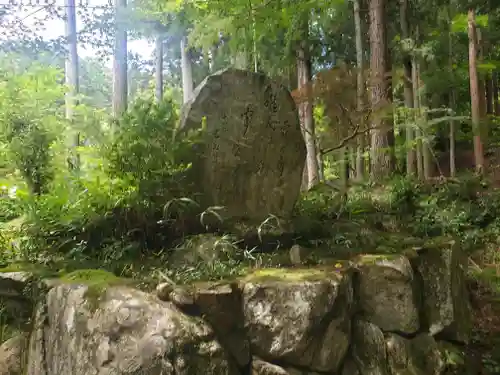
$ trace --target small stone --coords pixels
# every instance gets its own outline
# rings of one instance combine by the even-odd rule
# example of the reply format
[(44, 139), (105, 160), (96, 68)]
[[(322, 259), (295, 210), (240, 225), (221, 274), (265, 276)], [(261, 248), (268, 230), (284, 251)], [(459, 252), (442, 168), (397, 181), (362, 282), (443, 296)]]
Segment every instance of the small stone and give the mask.
[(252, 362), (252, 375), (289, 375), (289, 373), (283, 368), (277, 365), (272, 364), (256, 358)]
[(293, 265), (298, 265), (302, 264), (303, 258), (303, 250), (301, 246), (296, 244), (292, 246), (292, 248), (290, 250), (290, 260)]
[(170, 301), (174, 303), (177, 306), (181, 308), (189, 307), (194, 305), (195, 304), (194, 295), (193, 291), (186, 289), (188, 288), (176, 287), (171, 291), (170, 296)]
[(156, 294), (159, 299), (163, 301), (170, 301), (170, 293), (173, 291), (174, 287), (171, 283), (166, 282), (164, 283), (160, 283), (156, 288)]

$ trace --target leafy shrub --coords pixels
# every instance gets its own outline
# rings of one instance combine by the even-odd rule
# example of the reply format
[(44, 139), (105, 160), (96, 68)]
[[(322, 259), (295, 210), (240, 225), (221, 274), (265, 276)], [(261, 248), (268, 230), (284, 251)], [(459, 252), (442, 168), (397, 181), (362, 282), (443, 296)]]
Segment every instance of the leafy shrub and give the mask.
[(56, 103), (64, 103), (64, 86), (58, 83), (63, 76), (59, 70), (45, 67), (34, 63), (25, 71), (19, 71), (13, 66), (0, 69), (0, 132), (1, 140), (6, 146), (7, 165), (13, 166), (20, 171), (32, 193), (39, 194), (45, 191), (53, 176), (52, 153), (52, 146), (58, 135), (62, 134), (66, 124), (61, 106)]
[(110, 147), (105, 148), (105, 157), (108, 162), (107, 171), (110, 176), (122, 179), (136, 188), (142, 196), (148, 197), (161, 196), (159, 197), (175, 196), (175, 192), (180, 193), (184, 182), (182, 178), (183, 174), (189, 166), (179, 163), (177, 155), (193, 148), (193, 138), (184, 137), (176, 139), (177, 111), (171, 98), (158, 103), (151, 99), (150, 100), (139, 98), (132, 107), (116, 124), (115, 138)]
[[(59, 171), (50, 185), (50, 192), (37, 197), (21, 193), (28, 216), (23, 226), (23, 247), (31, 249), (33, 254), (43, 254), (47, 258), (59, 254), (75, 259), (112, 263), (123, 257), (136, 257), (146, 249), (160, 249), (184, 231), (183, 226), (191, 224), (182, 217), (191, 207), (175, 204), (184, 193), (183, 173), (190, 167), (178, 162), (178, 155), (192, 147), (194, 137), (175, 138), (177, 118), (175, 105), (170, 99), (157, 104), (153, 100), (139, 99), (124, 116), (116, 121), (116, 131), (109, 145), (100, 147), (81, 147), (82, 169), (78, 175)], [(194, 214), (194, 219), (200, 227), (199, 220)]]

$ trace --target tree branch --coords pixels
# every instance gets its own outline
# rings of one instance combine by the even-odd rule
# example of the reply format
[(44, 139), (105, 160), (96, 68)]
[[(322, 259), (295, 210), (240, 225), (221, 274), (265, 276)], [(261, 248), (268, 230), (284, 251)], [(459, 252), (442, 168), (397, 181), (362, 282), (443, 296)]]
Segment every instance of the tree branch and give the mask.
[(357, 125), (354, 130), (353, 133), (342, 139), (336, 146), (322, 150), (320, 150), (321, 156), (339, 149), (343, 147), (350, 141), (360, 135), (365, 134), (376, 128), (377, 127), (368, 127), (362, 130), (359, 130), (359, 125)]

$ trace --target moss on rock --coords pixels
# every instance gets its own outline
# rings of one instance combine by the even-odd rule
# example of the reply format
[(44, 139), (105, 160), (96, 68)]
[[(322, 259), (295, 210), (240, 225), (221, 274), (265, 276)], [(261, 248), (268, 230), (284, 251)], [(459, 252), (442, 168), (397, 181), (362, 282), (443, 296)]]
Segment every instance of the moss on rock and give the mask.
[(279, 281), (283, 282), (318, 281), (339, 278), (342, 272), (346, 272), (349, 268), (349, 263), (346, 261), (339, 261), (336, 265), (336, 267), (325, 267), (303, 268), (267, 268), (251, 270), (251, 271), (240, 279), (243, 282), (266, 282)]
[(87, 286), (87, 290), (84, 296), (89, 303), (90, 307), (95, 310), (99, 305), (102, 295), (108, 287), (115, 286), (135, 286), (136, 280), (121, 278), (107, 271), (99, 269), (83, 269), (81, 270), (77, 270), (60, 276), (57, 280), (63, 283), (74, 284), (79, 284)]

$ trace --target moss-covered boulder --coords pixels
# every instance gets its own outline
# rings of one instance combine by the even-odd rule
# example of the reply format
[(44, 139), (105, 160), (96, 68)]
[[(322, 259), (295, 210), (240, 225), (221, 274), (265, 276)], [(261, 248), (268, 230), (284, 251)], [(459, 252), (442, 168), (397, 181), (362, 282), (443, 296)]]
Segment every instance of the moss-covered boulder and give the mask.
[(423, 314), (426, 328), (431, 335), (439, 334), (444, 338), (466, 343), (470, 340), (472, 324), (471, 309), (468, 290), (466, 286), (467, 258), (456, 242), (445, 239), (439, 239), (428, 243), (423, 247), (416, 250), (416, 255), (410, 258), (421, 279), (421, 285), (423, 296)]
[(271, 362), (276, 360), (294, 366), (307, 368), (312, 371), (333, 372), (338, 370), (349, 346), (350, 330), (350, 315), (353, 296), (352, 292), (351, 273), (347, 270), (336, 272), (332, 270), (310, 269), (281, 270), (277, 269), (261, 269), (243, 279), (243, 306), (245, 322), (253, 353)]
[(419, 303), (420, 295), (410, 262), (405, 256), (397, 255), (366, 255), (358, 257), (355, 261), (358, 271), (355, 286), (356, 299), (363, 319), (376, 325), (386, 332), (402, 332), (408, 334), (414, 333), (420, 328), (419, 315)]
[(113, 286), (104, 289), (96, 301), (88, 301), (87, 293), (90, 287), (83, 285), (60, 285), (50, 290), (47, 296), (45, 306), (39, 305), (34, 330), (31, 337), (27, 375), (98, 374), (146, 374), (150, 375), (171, 374), (181, 375), (204, 374), (219, 374), (238, 375), (236, 368), (231, 365), (227, 354), (216, 339), (212, 328), (199, 318), (190, 317), (182, 313), (171, 303), (159, 301), (156, 297), (127, 287)]
[(445, 364), (442, 352), (433, 337), (427, 334), (421, 334), (412, 339), (406, 339), (395, 334), (389, 334), (386, 339), (386, 345), (389, 371), (390, 375), (440, 375), (444, 372)]

